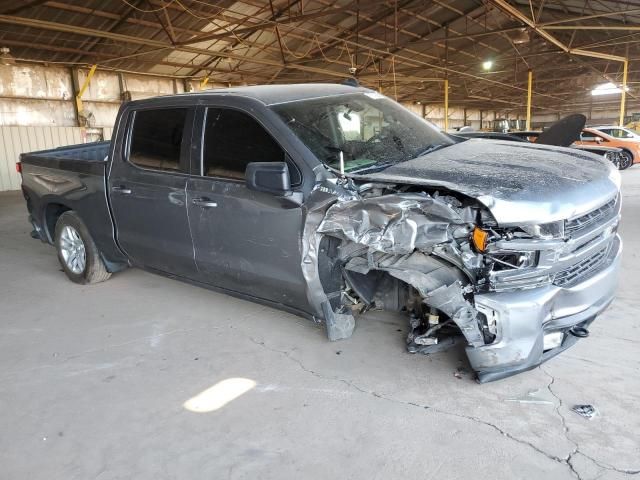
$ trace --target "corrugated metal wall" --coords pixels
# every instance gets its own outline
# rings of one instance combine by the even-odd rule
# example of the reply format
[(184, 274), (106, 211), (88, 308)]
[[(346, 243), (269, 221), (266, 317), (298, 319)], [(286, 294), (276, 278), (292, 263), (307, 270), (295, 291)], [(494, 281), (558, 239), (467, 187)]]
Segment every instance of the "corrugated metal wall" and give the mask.
[(20, 175), (16, 172), (15, 164), (21, 153), (93, 141), (102, 134), (104, 139), (110, 139), (112, 132), (112, 128), (96, 129), (89, 129), (78, 127), (53, 127), (39, 126), (35, 127), (25, 126), (0, 126), (0, 191), (20, 189)]
[[(74, 84), (83, 85), (88, 75), (88, 69), (37, 65), (21, 63), (16, 65), (0, 65), (0, 125), (41, 126), (69, 126), (86, 125), (77, 119), (74, 103)], [(183, 92), (184, 88), (183, 82), (170, 78), (146, 76), (97, 70), (83, 95), (84, 111), (87, 127), (112, 127), (123, 97), (138, 99)]]
[[(83, 84), (88, 74), (88, 69), (22, 63), (15, 65), (0, 65), (0, 191), (19, 189), (21, 179), (14, 168), (20, 153), (111, 138), (114, 123), (122, 98), (129, 97), (136, 99), (183, 92), (185, 87), (182, 80), (97, 70), (83, 96), (84, 108), (88, 127), (77, 127), (83, 124), (76, 115), (74, 103), (74, 83), (78, 86)], [(190, 89), (198, 89), (198, 82), (191, 82)]]

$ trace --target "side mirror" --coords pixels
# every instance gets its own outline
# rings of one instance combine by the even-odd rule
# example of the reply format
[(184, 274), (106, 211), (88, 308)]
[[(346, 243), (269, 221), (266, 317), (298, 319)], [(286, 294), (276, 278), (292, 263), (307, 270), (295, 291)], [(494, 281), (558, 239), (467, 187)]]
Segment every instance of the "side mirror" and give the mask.
[(604, 141), (603, 138), (599, 137), (595, 137), (596, 142), (599, 144), (603, 142)]
[(291, 186), (288, 165), (284, 162), (252, 162), (247, 165), (245, 173), (245, 180), (248, 189), (258, 191), (270, 193), (277, 195), (288, 195), (291, 191)]

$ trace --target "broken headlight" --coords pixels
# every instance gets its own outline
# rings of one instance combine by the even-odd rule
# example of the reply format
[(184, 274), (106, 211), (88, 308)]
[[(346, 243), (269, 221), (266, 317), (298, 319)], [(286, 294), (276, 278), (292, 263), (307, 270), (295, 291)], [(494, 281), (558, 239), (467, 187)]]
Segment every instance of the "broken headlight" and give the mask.
[(521, 226), (520, 228), (525, 232), (535, 238), (543, 239), (564, 238), (564, 221), (553, 222), (544, 224), (530, 225)]
[(496, 271), (514, 269), (521, 269), (533, 267), (537, 266), (538, 255), (538, 251), (517, 252), (510, 251), (506, 252), (498, 252), (485, 255), (488, 259), (494, 262), (492, 270)]

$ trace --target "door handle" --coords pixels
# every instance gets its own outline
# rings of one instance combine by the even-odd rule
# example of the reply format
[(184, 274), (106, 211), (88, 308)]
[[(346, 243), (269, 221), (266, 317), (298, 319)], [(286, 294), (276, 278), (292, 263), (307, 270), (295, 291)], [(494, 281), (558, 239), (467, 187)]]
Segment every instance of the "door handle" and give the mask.
[(132, 193), (132, 190), (123, 186), (115, 186), (111, 188), (112, 192), (128, 195)]
[(212, 201), (209, 199), (205, 197), (200, 197), (196, 198), (192, 198), (192, 204), (198, 206), (205, 208), (213, 208), (218, 206), (217, 202)]

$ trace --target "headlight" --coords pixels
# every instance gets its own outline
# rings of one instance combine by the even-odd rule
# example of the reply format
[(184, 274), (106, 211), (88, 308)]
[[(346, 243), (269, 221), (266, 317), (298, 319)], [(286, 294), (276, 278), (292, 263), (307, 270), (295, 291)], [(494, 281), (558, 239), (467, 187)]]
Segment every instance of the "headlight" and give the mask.
[(486, 254), (486, 257), (494, 262), (492, 270), (497, 271), (516, 269), (521, 269), (533, 267), (537, 266), (538, 255), (538, 251), (506, 252), (503, 251), (489, 254)]
[(564, 237), (564, 221), (556, 221), (558, 222), (545, 223), (547, 224), (529, 225), (521, 226), (522, 230), (530, 235), (535, 238), (543, 239), (562, 238)]

